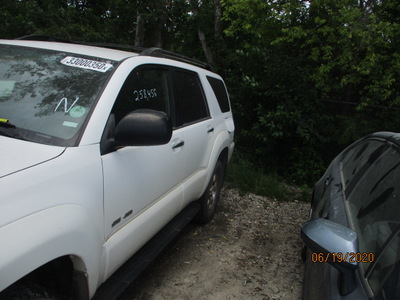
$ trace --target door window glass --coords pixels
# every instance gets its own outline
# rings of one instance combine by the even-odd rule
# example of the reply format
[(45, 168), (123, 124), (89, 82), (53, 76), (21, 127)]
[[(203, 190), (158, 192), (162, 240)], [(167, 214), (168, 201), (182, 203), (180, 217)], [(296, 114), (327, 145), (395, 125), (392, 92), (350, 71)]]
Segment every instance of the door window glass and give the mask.
[(400, 223), (399, 204), (398, 198), (400, 194), (399, 184), (400, 180), (400, 155), (398, 149), (394, 146), (390, 146), (386, 144), (383, 154), (379, 145), (372, 153), (367, 148), (363, 151), (371, 153), (366, 163), (370, 166), (364, 169), (364, 174), (357, 179), (352, 193), (347, 199), (350, 211), (350, 220), (359, 237), (359, 243), (360, 253), (365, 256), (372, 255), (362, 263), (365, 271), (365, 275), (372, 289), (376, 293), (381, 289), (385, 282), (391, 275), (398, 261)]
[(385, 144), (379, 141), (369, 140), (349, 150), (345, 155), (342, 162), (342, 169), (344, 181), (344, 188), (346, 193), (346, 197), (348, 197), (352, 191), (355, 185), (358, 181), (359, 177), (363, 175), (371, 165), (371, 164), (386, 148)]
[[(400, 241), (399, 235), (400, 223), (394, 223), (388, 222), (386, 225), (390, 228), (393, 233), (386, 243), (382, 244), (382, 249), (378, 251), (379, 255), (366, 273), (366, 276), (371, 287), (374, 292), (379, 292), (382, 288), (381, 294), (389, 295), (393, 293), (393, 289), (397, 283), (392, 281), (395, 279), (392, 275), (394, 274), (398, 275), (398, 269), (395, 273), (394, 271), (396, 267), (398, 268), (399, 259)], [(392, 296), (386, 299), (394, 299)]]
[(164, 112), (171, 117), (171, 115), (169, 81), (169, 74), (168, 70), (161, 67), (151, 66), (141, 66), (132, 71), (126, 80), (118, 96), (113, 109), (117, 123), (126, 115), (131, 112), (138, 109), (150, 109)]
[(196, 122), (204, 119), (209, 116), (203, 92), (197, 73), (184, 70), (176, 69), (174, 73), (175, 87), (176, 122), (176, 126), (181, 126), (187, 124)]

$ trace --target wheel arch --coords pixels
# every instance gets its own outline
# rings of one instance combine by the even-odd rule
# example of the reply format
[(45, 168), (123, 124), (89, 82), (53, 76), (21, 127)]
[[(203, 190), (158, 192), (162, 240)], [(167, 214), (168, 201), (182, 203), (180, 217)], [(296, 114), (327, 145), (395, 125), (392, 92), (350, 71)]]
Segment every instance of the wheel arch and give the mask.
[[(101, 256), (101, 236), (93, 224), (88, 223), (89, 218), (83, 208), (76, 205), (63, 205), (50, 208), (33, 214), (0, 228), (0, 235), (8, 241), (0, 250), (1, 257), (0, 262), (0, 291), (24, 279), (35, 279), (39, 278), (42, 283), (53, 285), (55, 281), (60, 283), (59, 288), (66, 290), (70, 287), (69, 293), (73, 293), (75, 299), (88, 299), (90, 294), (94, 292), (99, 282), (99, 268)], [(45, 275), (49, 270), (53, 270), (51, 276)]]

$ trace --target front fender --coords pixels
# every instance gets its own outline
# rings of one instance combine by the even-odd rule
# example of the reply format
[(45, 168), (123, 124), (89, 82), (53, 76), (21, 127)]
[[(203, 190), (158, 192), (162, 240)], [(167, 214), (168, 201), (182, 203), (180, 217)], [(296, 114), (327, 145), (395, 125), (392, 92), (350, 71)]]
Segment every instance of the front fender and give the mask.
[(87, 270), (80, 270), (89, 273), (89, 288), (92, 295), (98, 284), (99, 270), (102, 248), (102, 238), (101, 234), (90, 219), (89, 215), (81, 206), (73, 205), (62, 205), (50, 208), (27, 216), (0, 228), (1, 245), (0, 248), (0, 291), (39, 267), (56, 258), (67, 255), (77, 255), (84, 264), (81, 268), (85, 268)]

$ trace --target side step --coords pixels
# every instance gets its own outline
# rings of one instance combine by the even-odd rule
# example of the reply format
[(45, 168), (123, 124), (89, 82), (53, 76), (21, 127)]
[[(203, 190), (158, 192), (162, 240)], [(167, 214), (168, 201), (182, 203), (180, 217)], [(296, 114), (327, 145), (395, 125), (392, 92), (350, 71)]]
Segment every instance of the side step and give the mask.
[(162, 229), (146, 244), (123, 265), (105, 282), (100, 286), (92, 299), (97, 300), (103, 299), (106, 300), (116, 300), (124, 291), (140, 274), (180, 232), (193, 218), (196, 215), (200, 208), (200, 204), (198, 202), (194, 202), (183, 210)]

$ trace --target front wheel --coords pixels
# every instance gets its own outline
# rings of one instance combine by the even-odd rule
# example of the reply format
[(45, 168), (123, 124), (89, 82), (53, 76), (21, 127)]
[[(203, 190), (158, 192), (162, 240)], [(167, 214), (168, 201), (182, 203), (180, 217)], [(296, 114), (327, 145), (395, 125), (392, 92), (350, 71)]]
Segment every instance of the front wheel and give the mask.
[(225, 169), (223, 164), (219, 159), (215, 167), (209, 183), (204, 193), (199, 200), (201, 205), (200, 209), (195, 219), (198, 223), (205, 224), (209, 222), (213, 217), (215, 213), (217, 204), (219, 200), (221, 190), (223, 185)]
[(17, 282), (12, 285), (0, 293), (0, 299), (9, 300), (60, 300), (64, 298), (62, 298), (52, 291), (45, 288), (35, 283), (31, 282)]

